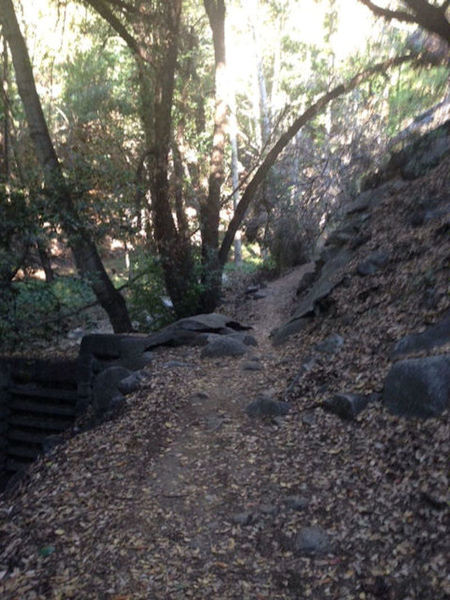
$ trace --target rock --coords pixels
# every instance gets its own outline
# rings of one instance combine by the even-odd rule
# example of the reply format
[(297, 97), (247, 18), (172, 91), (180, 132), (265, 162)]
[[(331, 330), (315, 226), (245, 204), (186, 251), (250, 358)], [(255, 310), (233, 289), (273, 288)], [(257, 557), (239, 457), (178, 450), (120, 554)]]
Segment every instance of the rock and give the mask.
[(316, 422), (316, 417), (314, 413), (312, 412), (306, 412), (302, 417), (302, 422), (307, 425), (310, 426), (314, 425)]
[(428, 327), (424, 332), (411, 334), (406, 336), (397, 342), (392, 353), (392, 357), (396, 358), (402, 356), (406, 356), (416, 352), (427, 351), (450, 343), (450, 311), (447, 311), (442, 320), (433, 325)]
[(246, 294), (253, 294), (259, 291), (259, 286), (255, 285), (250, 285), (246, 288), (245, 293)]
[(354, 254), (347, 248), (343, 248), (338, 251), (336, 255), (323, 266), (320, 273), (320, 276), (303, 299), (299, 303), (290, 322), (300, 319), (307, 316), (316, 314), (316, 307), (319, 302), (328, 296), (332, 291), (342, 280), (344, 274), (342, 271), (343, 267), (347, 264)]
[(383, 396), (384, 403), (390, 412), (400, 416), (425, 418), (437, 416), (450, 406), (450, 354), (400, 361), (395, 364), (390, 371), (385, 381)]
[(93, 407), (97, 417), (102, 416), (110, 410), (114, 400), (119, 394), (118, 388), (119, 382), (125, 379), (132, 374), (129, 370), (119, 366), (113, 366), (104, 370), (95, 378), (93, 388)]
[(278, 507), (270, 504), (261, 504), (259, 507), (259, 512), (264, 515), (272, 516), (276, 515), (278, 511)]
[(344, 212), (346, 215), (350, 215), (362, 212), (366, 212), (369, 208), (370, 210), (376, 202), (376, 198), (375, 193), (371, 190), (362, 193), (354, 200), (350, 202), (344, 206)]
[(301, 511), (308, 507), (310, 501), (304, 497), (299, 496), (295, 495), (291, 495), (286, 497), (284, 501), (285, 505), (290, 509), (297, 511)]
[(243, 526), (247, 526), (254, 522), (254, 515), (253, 513), (249, 511), (245, 511), (234, 515), (232, 518), (232, 522), (237, 525)]
[(242, 325), (226, 316), (216, 313), (208, 313), (182, 319), (164, 328), (158, 332), (152, 335), (147, 337), (147, 350), (160, 346), (168, 346), (175, 347), (183, 345), (203, 345), (208, 341), (208, 337), (204, 334), (228, 335), (236, 332), (249, 330), (252, 327)]
[(361, 276), (373, 275), (379, 270), (385, 266), (386, 266), (390, 259), (390, 255), (383, 251), (378, 251), (371, 253), (367, 259), (359, 263), (357, 267), (357, 273)]
[(400, 153), (403, 160), (406, 164), (401, 168), (401, 173), (404, 179), (409, 180), (415, 179), (424, 175), (431, 169), (437, 166), (442, 159), (450, 153), (450, 145), (449, 141), (450, 129), (450, 122), (448, 121), (444, 125), (424, 135), (415, 142), (407, 147)]
[(284, 325), (272, 331), (270, 335), (272, 342), (273, 346), (278, 346), (286, 342), (289, 337), (302, 331), (310, 322), (310, 318), (301, 318), (297, 319), (293, 319)]
[(125, 395), (130, 394), (138, 390), (142, 381), (140, 373), (135, 372), (123, 379), (118, 382), (117, 387), (120, 392)]
[(261, 371), (263, 370), (263, 366), (259, 363), (255, 361), (249, 361), (242, 364), (242, 370), (247, 371)]
[(191, 368), (192, 366), (191, 364), (176, 360), (173, 360), (169, 361), (163, 365), (166, 368)]
[(258, 300), (266, 298), (267, 295), (263, 292), (259, 291), (253, 294), (253, 298), (256, 300)]
[(327, 533), (321, 528), (317, 526), (304, 527), (296, 536), (293, 543), (294, 551), (299, 554), (312, 555), (324, 554), (331, 551), (331, 542)]
[(248, 351), (248, 347), (240, 341), (229, 336), (224, 336), (223, 338), (215, 339), (208, 343), (201, 352), (201, 358), (224, 357), (228, 356), (237, 357), (242, 356)]
[(296, 291), (296, 295), (298, 296), (311, 287), (315, 280), (319, 277), (320, 270), (324, 264), (317, 261), (314, 264), (313, 270), (305, 273), (302, 277), (299, 283)]
[(269, 393), (264, 392), (254, 401), (249, 404), (246, 408), (247, 415), (251, 417), (262, 417), (266, 416), (271, 417), (285, 416), (290, 410), (290, 404), (286, 402), (274, 400)]
[(334, 333), (332, 334), (316, 345), (316, 350), (322, 353), (334, 354), (342, 347), (344, 343), (344, 339), (339, 335)]
[(237, 332), (229, 335), (227, 337), (238, 340), (239, 341), (248, 346), (255, 346), (255, 348), (258, 344), (255, 338), (251, 335), (245, 332)]
[(322, 407), (326, 411), (335, 414), (341, 418), (347, 420), (353, 420), (374, 398), (370, 395), (362, 395), (350, 393), (339, 393), (323, 401)]

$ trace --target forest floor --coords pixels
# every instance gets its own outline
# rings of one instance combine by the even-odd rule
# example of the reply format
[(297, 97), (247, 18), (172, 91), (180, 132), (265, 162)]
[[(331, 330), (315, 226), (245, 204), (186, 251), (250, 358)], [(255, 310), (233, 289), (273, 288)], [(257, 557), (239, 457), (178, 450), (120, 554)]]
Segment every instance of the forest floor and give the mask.
[[(406, 188), (373, 216), (370, 248), (386, 244), (394, 254), (388, 270), (368, 279), (356, 278), (334, 291), (334, 310), (280, 347), (273, 347), (267, 334), (287, 319), (295, 303), (296, 286), (307, 266), (297, 268), (262, 289), (266, 297), (256, 300), (241, 295), (228, 298), (222, 311), (251, 326), (259, 345), (242, 358), (201, 359), (199, 348), (161, 349), (145, 372), (142, 388), (130, 398), (125, 413), (95, 429), (78, 434), (35, 463), (20, 484), (0, 500), (0, 597), (11, 600), (57, 599), (160, 600), (202, 599), (271, 600), (311, 598), (315, 600), (442, 600), (449, 597), (448, 562), (448, 414), (424, 421), (408, 420), (390, 415), (378, 401), (371, 404), (355, 421), (345, 421), (320, 409), (320, 401), (336, 391), (379, 392), (390, 364), (389, 351), (394, 340), (426, 323), (433, 322), (448, 308), (448, 238), (436, 233), (443, 224), (435, 221), (411, 232), (404, 224), (410, 214), (413, 188)], [(263, 391), (291, 402), (292, 410), (280, 420), (248, 418), (244, 408)], [(317, 342), (336, 332), (344, 338), (344, 346), (336, 355), (320, 355), (298, 385), (290, 385)], [(326, 551), (315, 557), (298, 552), (298, 534), (306, 527), (318, 526), (328, 535)], [(432, 268), (437, 302), (432, 308), (421, 309), (423, 287), (420, 281)], [(433, 190), (449, 183), (446, 167), (434, 174)], [(260, 370), (245, 370), (250, 357)], [(425, 190), (425, 182), (418, 181), (416, 190)]]

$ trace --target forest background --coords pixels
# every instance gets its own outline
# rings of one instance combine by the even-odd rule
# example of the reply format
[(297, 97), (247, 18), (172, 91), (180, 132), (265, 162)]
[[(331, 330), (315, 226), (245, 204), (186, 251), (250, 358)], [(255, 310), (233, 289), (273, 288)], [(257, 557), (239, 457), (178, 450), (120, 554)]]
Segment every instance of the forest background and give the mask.
[(363, 188), (366, 176), (383, 164), (389, 151), (401, 144), (402, 133), (416, 116), (448, 99), (449, 2), (414, 1), (374, 3), (363, 0), (221, 0), (187, 1), (91, 0), (82, 1), (43, 0), (39, 2), (0, 0), (2, 47), (0, 114), (0, 339), (5, 350), (33, 337), (50, 337), (71, 327), (71, 316), (87, 305), (101, 304), (116, 332), (154, 329), (177, 317), (213, 310), (220, 302), (222, 285), (242, 273), (260, 269), (277, 273), (308, 260), (341, 206)]

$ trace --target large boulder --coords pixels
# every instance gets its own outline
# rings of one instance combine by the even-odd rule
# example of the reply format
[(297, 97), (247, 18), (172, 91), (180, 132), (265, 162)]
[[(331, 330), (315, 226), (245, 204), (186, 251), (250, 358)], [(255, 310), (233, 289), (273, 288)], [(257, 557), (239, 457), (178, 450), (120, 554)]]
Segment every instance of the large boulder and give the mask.
[(437, 416), (450, 406), (450, 354), (400, 361), (393, 366), (385, 381), (383, 400), (387, 408), (394, 414), (409, 417), (416, 417), (425, 418)]
[(182, 319), (164, 328), (155, 334), (148, 336), (147, 341), (147, 349), (151, 349), (160, 346), (202, 345), (207, 341), (207, 334), (228, 335), (237, 332), (242, 332), (251, 329), (251, 327), (245, 326), (235, 321), (224, 315), (213, 313), (208, 314), (202, 314)]
[(395, 345), (392, 354), (393, 358), (410, 355), (416, 352), (427, 351), (450, 343), (450, 311), (447, 311), (442, 320), (435, 324), (428, 327), (424, 332), (410, 334), (401, 339)]

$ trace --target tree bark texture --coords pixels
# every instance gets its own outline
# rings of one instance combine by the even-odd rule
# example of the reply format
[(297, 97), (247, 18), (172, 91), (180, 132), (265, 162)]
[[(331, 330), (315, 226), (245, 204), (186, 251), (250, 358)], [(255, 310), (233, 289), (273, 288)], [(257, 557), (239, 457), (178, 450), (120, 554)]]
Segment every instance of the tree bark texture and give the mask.
[(17, 87), (23, 103), (32, 141), (35, 147), (37, 157), (43, 169), (46, 186), (59, 211), (61, 224), (68, 236), (68, 242), (72, 251), (78, 271), (90, 284), (100, 304), (106, 311), (116, 333), (131, 331), (131, 323), (124, 299), (114, 287), (105, 270), (97, 250), (96, 246), (77, 214), (70, 191), (66, 183), (50, 136), (40, 100), (36, 90), (34, 78), (26, 44), (19, 27), (12, 0), (0, 0), (0, 18), (10, 49), (16, 76)]

